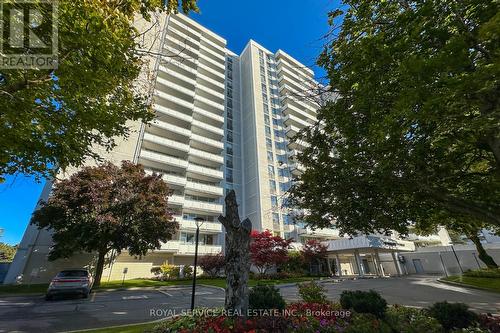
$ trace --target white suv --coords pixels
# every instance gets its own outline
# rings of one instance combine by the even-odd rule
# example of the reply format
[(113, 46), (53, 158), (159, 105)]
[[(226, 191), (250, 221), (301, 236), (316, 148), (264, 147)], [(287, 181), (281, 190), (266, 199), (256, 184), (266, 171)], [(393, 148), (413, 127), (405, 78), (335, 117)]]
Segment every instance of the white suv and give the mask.
[(80, 294), (86, 299), (90, 293), (92, 288), (93, 280), (89, 272), (85, 269), (71, 269), (69, 270), (64, 270), (58, 273), (52, 280), (48, 288), (46, 295), (46, 300), (50, 300), (54, 295), (69, 294)]

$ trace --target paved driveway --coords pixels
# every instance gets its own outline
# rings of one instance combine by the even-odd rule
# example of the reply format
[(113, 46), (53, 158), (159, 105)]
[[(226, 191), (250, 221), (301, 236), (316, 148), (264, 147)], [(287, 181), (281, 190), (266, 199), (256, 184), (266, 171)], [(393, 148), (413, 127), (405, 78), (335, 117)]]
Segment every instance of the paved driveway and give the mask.
[[(487, 292), (478, 290), (452, 286), (438, 282), (437, 277), (423, 276), (408, 276), (410, 277), (379, 279), (369, 279), (347, 280), (336, 283), (324, 283), (330, 299), (338, 300), (340, 295), (343, 290), (368, 290), (373, 289), (377, 291), (386, 299), (389, 304), (398, 304), (422, 307), (426, 307), (438, 301), (461, 302), (467, 303), (471, 308), (479, 312), (483, 312), (500, 313), (500, 294)], [(288, 300), (300, 300), (296, 286), (287, 286), (285, 287), (280, 287), (282, 295)]]
[[(43, 296), (15, 297), (0, 297), (0, 332), (29, 332), (46, 333), (85, 329), (144, 322), (164, 318), (190, 308), (191, 287), (183, 286), (181, 287), (166, 287), (159, 290), (149, 289), (114, 291), (102, 291), (94, 293), (87, 299), (76, 298), (68, 299), (57, 299), (53, 301), (45, 301)], [(224, 292), (218, 288), (198, 287), (197, 292), (196, 306), (213, 307), (222, 306), (224, 302)]]

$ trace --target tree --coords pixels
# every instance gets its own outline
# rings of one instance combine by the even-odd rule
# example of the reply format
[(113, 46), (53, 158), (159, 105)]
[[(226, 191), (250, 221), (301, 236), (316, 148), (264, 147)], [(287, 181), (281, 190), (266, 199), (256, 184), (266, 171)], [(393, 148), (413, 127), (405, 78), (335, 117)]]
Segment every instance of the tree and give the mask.
[(241, 221), (239, 216), (235, 190), (230, 190), (225, 197), (225, 216), (221, 215), (217, 218), (226, 229), (225, 256), (226, 289), (225, 292), (225, 309), (246, 315), (248, 309), (249, 299), (248, 282), (251, 263), (250, 262), (250, 235), (252, 226), (251, 221), (247, 218)]
[[(141, 58), (145, 53), (140, 46), (140, 33), (133, 25), (139, 16), (153, 23), (154, 17), (176, 12), (180, 6), (183, 12), (197, 11), (196, 0), (184, 0), (74, 1), (64, 0), (58, 2), (58, 68), (45, 70), (3, 69), (0, 76), (0, 165), (0, 181), (4, 180), (1, 174), (13, 174), (18, 172), (45, 176), (54, 175), (57, 167), (64, 169), (69, 166), (80, 166), (87, 157), (99, 158), (92, 146), (99, 145), (109, 151), (115, 146), (115, 137), (128, 137), (130, 130), (126, 124), (126, 120), (141, 120), (148, 123), (154, 115), (149, 106), (146, 94), (134, 88), (143, 62)], [(52, 25), (47, 23), (40, 26), (38, 30), (52, 30)], [(50, 16), (45, 7), (38, 6), (44, 16)], [(30, 50), (26, 49), (24, 53), (29, 54)]]
[(0, 243), (0, 262), (12, 262), (17, 251), (18, 245), (14, 245), (14, 246), (1, 242)]
[(250, 244), (250, 248), (251, 260), (258, 270), (260, 274), (265, 274), (270, 268), (285, 263), (288, 258), (288, 249), (292, 239), (286, 240), (278, 236), (274, 236), (268, 229), (262, 232), (252, 231), (251, 235), (252, 241)]
[[(489, 0), (444, 1), (440, 0), (414, 1), (385, 1), (345, 0), (345, 11), (339, 10), (330, 13), (333, 40), (326, 46), (318, 61), (327, 71), (331, 89), (339, 98), (330, 101), (318, 111), (319, 124), (303, 131), (298, 138), (310, 144), (297, 158), (306, 168), (291, 190), (290, 203), (306, 210), (305, 222), (314, 227), (338, 227), (343, 234), (398, 231), (404, 235), (410, 223), (426, 221), (438, 215), (459, 219), (479, 220), (491, 226), (500, 226), (500, 119), (499, 104), (500, 16), (497, 2)], [(335, 25), (342, 15), (342, 26)]]
[(178, 227), (167, 207), (167, 198), (170, 192), (166, 183), (157, 174), (146, 175), (142, 166), (124, 160), (121, 168), (110, 163), (95, 167), (86, 167), (69, 178), (56, 182), (49, 198), (33, 215), (31, 223), (35, 224), (40, 228), (46, 228), (51, 231), (54, 244), (49, 254), (49, 260), (69, 257), (78, 252), (97, 252), (97, 260), (94, 285), (99, 285), (105, 261), (105, 256), (111, 249), (119, 253), (126, 248), (131, 256), (145, 256), (149, 250), (160, 248), (162, 242), (169, 241)]
[(211, 277), (217, 277), (220, 272), (224, 269), (225, 265), (225, 259), (223, 254), (221, 253), (217, 253), (219, 254), (212, 255), (208, 254), (203, 256), (199, 259), (199, 265), (205, 273), (209, 275)]
[(281, 267), (282, 270), (288, 273), (303, 275), (305, 270), (305, 262), (304, 257), (301, 251), (297, 251), (293, 250), (292, 251), (288, 251), (287, 255), (287, 259), (286, 261)]
[[(311, 270), (312, 264), (315, 262), (319, 267), (326, 258), (327, 256), (327, 249), (328, 247), (317, 240), (311, 239), (306, 242), (301, 250), (301, 252), (306, 262), (308, 262)], [(319, 274), (319, 269), (318, 272)]]

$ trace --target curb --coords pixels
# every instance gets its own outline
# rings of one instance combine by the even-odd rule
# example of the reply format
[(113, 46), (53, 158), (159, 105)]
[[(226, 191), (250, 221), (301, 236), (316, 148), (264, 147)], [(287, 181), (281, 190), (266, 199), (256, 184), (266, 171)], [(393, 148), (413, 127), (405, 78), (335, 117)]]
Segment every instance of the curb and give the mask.
[(494, 291), (490, 289), (482, 287), (475, 286), (458, 282), (452, 281), (444, 280), (441, 278), (439, 278), (435, 281), (437, 281), (440, 283), (466, 288), (478, 290), (485, 291), (496, 294), (500, 294), (500, 292)]

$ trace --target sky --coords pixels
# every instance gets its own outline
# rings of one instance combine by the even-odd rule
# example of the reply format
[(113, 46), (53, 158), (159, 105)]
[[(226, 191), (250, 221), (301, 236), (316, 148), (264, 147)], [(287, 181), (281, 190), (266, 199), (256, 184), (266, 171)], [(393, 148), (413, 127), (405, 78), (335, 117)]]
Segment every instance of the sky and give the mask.
[[(322, 37), (328, 32), (327, 13), (339, 6), (339, 1), (335, 0), (263, 0), (241, 1), (215, 0), (198, 0), (201, 14), (190, 14), (190, 16), (205, 27), (226, 39), (228, 48), (239, 55), (248, 41), (252, 39), (272, 52), (281, 49), (315, 71), (319, 80), (324, 75), (323, 71), (315, 65), (315, 60), (321, 51), (325, 41)], [(0, 184), (0, 229), (4, 229), (0, 238), (0, 242), (15, 244), (19, 243), (25, 230), (43, 187), (44, 181), (36, 182), (32, 177), (19, 176), (8, 176), (5, 183)]]

